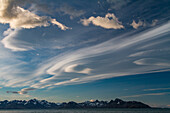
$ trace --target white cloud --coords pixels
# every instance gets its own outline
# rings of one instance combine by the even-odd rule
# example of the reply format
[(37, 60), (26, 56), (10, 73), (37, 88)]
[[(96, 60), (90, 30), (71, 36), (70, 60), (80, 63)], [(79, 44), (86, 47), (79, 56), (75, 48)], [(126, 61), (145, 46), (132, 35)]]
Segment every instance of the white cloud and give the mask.
[(137, 22), (139, 23), (135, 22), (135, 20), (133, 20), (133, 21), (130, 25), (135, 29), (137, 29), (141, 26), (142, 27), (149, 26), (150, 27), (151, 26), (152, 27), (156, 25), (158, 21), (159, 20), (155, 19), (151, 21), (153, 22), (151, 23), (144, 22), (140, 20)]
[(39, 16), (28, 10), (23, 9), (25, 8), (20, 7), (21, 3), (23, 6), (26, 2), (30, 2), (32, 1), (22, 0), (24, 1), (12, 0), (1, 0), (0, 2), (1, 6), (0, 13), (0, 23), (5, 24), (9, 24), (10, 26), (10, 28), (6, 31), (4, 33), (5, 37), (1, 41), (5, 47), (14, 51), (25, 51), (33, 49), (30, 44), (24, 41), (17, 40), (15, 37), (17, 36), (20, 30), (22, 30), (22, 28), (29, 29), (42, 26), (46, 27), (50, 25), (50, 23), (51, 23), (58, 26), (61, 30), (72, 29), (68, 27), (53, 19), (51, 17), (43, 16)]
[[(27, 86), (29, 85), (31, 81), (30, 80), (31, 77), (29, 76), (31, 73), (32, 72), (28, 71), (29, 70), (28, 65), (27, 63), (21, 60), (18, 60), (22, 58), (23, 57), (16, 54), (13, 54), (15, 53), (10, 51), (10, 50), (3, 47), (2, 43), (0, 43), (0, 54), (1, 52), (0, 57), (0, 84), (1, 86), (10, 87), (19, 87), (23, 86), (21, 87)], [(24, 78), (23, 76), (24, 74)]]
[(144, 25), (144, 24), (140, 19), (138, 23), (137, 23), (133, 20), (132, 24), (129, 24), (135, 29), (139, 29), (137, 28)]
[(162, 66), (169, 67), (170, 65), (170, 61), (168, 60), (161, 59), (149, 58), (144, 58), (142, 59), (141, 59), (134, 61), (135, 64), (140, 65), (153, 65)]
[[(14, 29), (10, 28), (5, 31), (4, 32), (4, 38), (0, 41), (4, 46), (4, 47), (12, 50), (13, 51), (23, 51), (34, 50), (35, 45), (27, 42), (23, 40), (17, 39), (17, 38), (19, 34), (22, 30), (23, 29)], [(60, 26), (62, 30), (66, 30), (67, 27), (60, 24), (55, 21), (55, 18), (54, 21), (55, 22), (57, 23), (53, 23), (55, 24), (59, 24), (59, 28)]]
[(1, 42), (4, 46), (6, 48), (10, 49), (14, 51), (25, 51), (33, 49), (29, 43), (22, 41), (16, 39), (15, 36), (16, 38), (18, 34), (20, 30), (21, 29), (13, 29), (9, 28), (8, 30), (4, 32), (4, 36), (5, 36), (1, 41)]
[(154, 91), (165, 90), (169, 90), (170, 88), (156, 88), (154, 89), (144, 89), (144, 91)]
[(106, 17), (99, 17), (101, 16), (95, 17), (92, 16), (88, 19), (81, 19), (82, 24), (85, 26), (87, 26), (91, 23), (95, 25), (95, 26), (99, 26), (107, 29), (120, 29), (124, 28), (124, 27), (121, 22), (118, 21), (118, 18), (113, 14), (109, 13), (104, 16)]
[(86, 68), (82, 70), (77, 72), (77, 73), (81, 73), (88, 74), (93, 70), (89, 68)]
[(169, 95), (170, 93), (170, 92), (165, 92), (161, 93), (154, 93), (142, 94), (136, 95), (124, 96), (121, 98), (128, 98), (137, 97), (150, 96), (156, 96), (165, 95)]
[(55, 20), (57, 19), (51, 19), (51, 24), (52, 22), (55, 26), (56, 25), (62, 30), (72, 29), (73, 28), (66, 27), (66, 26), (62, 24), (57, 21)]
[(80, 79), (78, 78), (74, 78), (70, 80), (69, 80), (56, 83), (54, 85), (58, 86), (59, 85), (64, 85), (72, 83), (76, 82), (75, 83)]
[(75, 70), (76, 67), (80, 65), (77, 64), (72, 64), (74, 65), (70, 65), (65, 68), (65, 72), (69, 72), (67, 73), (71, 72), (78, 73), (88, 74), (93, 70), (89, 68), (85, 68), (80, 71)]
[[(81, 48), (77, 50), (66, 52), (45, 60), (35, 66), (35, 64), (28, 63), (20, 63), (23, 62), (19, 60), (18, 56), (14, 57), (12, 53), (8, 53), (5, 48), (0, 48), (0, 52), (8, 55), (4, 56), (1, 56), (3, 60), (0, 60), (0, 79), (1, 77), (0, 86), (16, 87), (27, 86), (35, 88), (40, 88), (53, 87), (61, 85), (69, 85), (86, 83), (101, 79), (139, 74), (166, 71), (170, 69), (170, 66), (156, 65), (140, 65), (136, 66), (133, 62), (147, 57), (143, 55), (132, 55), (134, 57), (128, 57), (132, 54), (144, 51), (150, 50), (150, 47), (145, 47), (145, 49), (139, 49), (142, 47), (153, 42), (157, 39), (159, 39), (155, 41), (161, 41), (165, 39), (168, 32), (169, 34), (169, 30), (170, 22), (155, 28), (144, 31), (138, 34), (130, 35), (128, 34), (116, 37), (107, 41), (101, 43), (94, 46), (89, 47)], [(165, 53), (159, 52), (155, 52), (153, 57), (149, 54), (148, 54), (147, 58), (151, 58), (158, 59), (157, 58), (164, 60), (159, 60), (159, 64), (169, 59), (163, 58), (165, 57), (160, 58), (158, 57), (162, 56), (168, 56), (170, 52), (163, 52)], [(152, 45), (152, 49), (156, 49), (159, 45), (159, 49), (163, 49), (161, 45), (165, 45), (165, 43), (163, 42)], [(79, 65), (83, 66), (82, 70), (81, 70), (77, 70), (76, 66), (80, 66)], [(6, 36), (10, 30), (4, 33)], [(164, 47), (169, 48), (169, 44)], [(13, 58), (4, 58), (7, 56)], [(83, 75), (81, 71), (84, 73), (89, 73)], [(94, 69), (90, 72), (89, 69)], [(120, 57), (113, 57), (118, 56)]]
[[(42, 79), (41, 82), (33, 85), (30, 87), (42, 88), (47, 87), (51, 87), (57, 85), (65, 85), (78, 84), (90, 82), (96, 80), (109, 78), (114, 77), (131, 75), (149, 73), (157, 72), (166, 71), (170, 68), (170, 66), (164, 63), (169, 59), (164, 59), (164, 58), (161, 60), (156, 58), (157, 55), (165, 54), (160, 52), (158, 52), (154, 53), (153, 59), (148, 59), (150, 60), (157, 59), (155, 62), (155, 60), (145, 66), (141, 65), (136, 66), (134, 63), (138, 58), (139, 60), (146, 57), (136, 55), (138, 56), (129, 57), (132, 53), (136, 54), (136, 51), (141, 47), (137, 45), (141, 45), (142, 46), (149, 42), (156, 39), (163, 39), (160, 37), (163, 37), (168, 32), (170, 31), (168, 30), (170, 22), (159, 27), (152, 29), (151, 30), (142, 32), (142, 33), (130, 36), (126, 35), (127, 36), (122, 36), (116, 37), (112, 39), (97, 45), (90, 47), (84, 48), (71, 52), (67, 52), (52, 58), (46, 61), (40, 65), (37, 67), (39, 67), (34, 75), (39, 76), (44, 73), (49, 74), (54, 76)], [(75, 70), (75, 67), (79, 65), (79, 64), (88, 66), (89, 69), (94, 69), (91, 72), (84, 76), (75, 74), (73, 73), (77, 73), (77, 70)], [(121, 56), (119, 58), (115, 58), (111, 60), (107, 60), (108, 62), (104, 65), (105, 64), (100, 65), (100, 60), (104, 60), (105, 59), (96, 60), (94, 59), (91, 61), (91, 58), (97, 58), (100, 56), (106, 55), (108, 54), (112, 54), (111, 56), (117, 55)], [(95, 68), (91, 68), (90, 62), (93, 62), (95, 66)], [(80, 78), (73, 81), (71, 80), (74, 78)], [(154, 49), (158, 45), (154, 45), (152, 48)], [(109, 69), (110, 67), (110, 71), (106, 71), (108, 67)], [(147, 49), (149, 50), (150, 48), (145, 48), (145, 52)], [(168, 55), (168, 52), (164, 53)], [(67, 72), (67, 74), (64, 73)]]
[(75, 72), (74, 68), (78, 66), (78, 64), (75, 64), (68, 66), (65, 68), (65, 72)]
[(22, 88), (20, 92), (19, 90), (19, 94), (27, 94), (29, 90), (30, 91), (37, 90), (34, 88), (24, 88), (23, 90)]
[(155, 26), (157, 24), (158, 20), (156, 19), (154, 20), (152, 20), (152, 22), (151, 26)]
[(7, 24), (9, 24), (11, 28), (25, 28), (29, 29), (32, 28), (39, 27), (43, 26), (46, 27), (50, 25), (49, 22), (53, 23), (54, 24), (59, 25), (57, 26), (63, 30), (65, 30), (69, 28), (67, 27), (62, 24), (58, 22), (54, 19), (52, 19), (49, 17), (43, 16), (39, 16), (33, 13), (28, 10), (23, 9), (23, 8), (18, 5), (19, 1), (15, 0), (1, 0), (0, 2), (1, 6), (0, 15), (0, 23)]

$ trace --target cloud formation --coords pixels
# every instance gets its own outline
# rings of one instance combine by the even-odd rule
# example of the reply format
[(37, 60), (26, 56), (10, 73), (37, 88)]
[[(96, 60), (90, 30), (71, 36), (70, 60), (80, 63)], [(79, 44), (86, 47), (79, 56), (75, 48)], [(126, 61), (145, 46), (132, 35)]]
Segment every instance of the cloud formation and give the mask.
[(1, 0), (0, 2), (1, 6), (0, 15), (0, 23), (5, 24), (9, 24), (10, 26), (10, 28), (6, 31), (4, 33), (5, 38), (1, 40), (1, 41), (4, 46), (5, 47), (12, 50), (13, 51), (25, 51), (32, 50), (31, 44), (27, 43), (28, 42), (18, 40), (15, 38), (22, 29), (22, 28), (29, 29), (37, 27), (42, 27), (40, 26), (46, 27), (50, 25), (51, 22), (54, 25), (56, 25), (62, 30), (72, 29), (68, 27), (53, 19), (51, 17), (43, 16), (39, 16), (28, 10), (26, 10), (23, 8), (21, 6), (27, 3), (30, 3), (34, 1), (30, 0), (22, 0), (24, 1), (16, 0)]
[(111, 4), (111, 8), (114, 9), (119, 9), (126, 5), (129, 1), (130, 3), (130, 0), (120, 0), (122, 1), (118, 0), (107, 0), (107, 2)]
[[(130, 35), (128, 34), (119, 36), (109, 40), (90, 47), (81, 48), (77, 50), (66, 52), (55, 56), (45, 60), (35, 65), (34, 64), (22, 62), (19, 60), (12, 54), (5, 50), (5, 48), (0, 48), (0, 52), (8, 55), (4, 56), (0, 56), (4, 60), (0, 60), (0, 70), (1, 76), (0, 74), (1, 80), (0, 85), (11, 87), (30, 86), (28, 87), (39, 88), (53, 87), (63, 85), (69, 85), (86, 83), (101, 79), (112, 78), (112, 77), (125, 76), (139, 74), (157, 72), (166, 71), (170, 69), (169, 65), (153, 65), (153, 62), (147, 62), (151, 64), (143, 65), (137, 65), (133, 62), (142, 59), (154, 58), (158, 60), (154, 60), (154, 64), (161, 63), (165, 63), (161, 61), (165, 61), (169, 60), (164, 57), (160, 58), (161, 55), (168, 56), (169, 54), (167, 47), (169, 47), (169, 44), (166, 44), (164, 40), (168, 40), (165, 37), (169, 31), (169, 26), (170, 22), (160, 26), (134, 35)], [(34, 66), (34, 69), (29, 69), (30, 65)], [(152, 46), (152, 52), (145, 52), (149, 51)], [(137, 55), (140, 52), (144, 54)], [(77, 68), (81, 65), (83, 68)], [(113, 57), (111, 56), (121, 56), (119, 57)], [(7, 58), (7, 56), (11, 57), (13, 58)], [(159, 52), (157, 49), (159, 46)], [(9, 62), (11, 63), (6, 63), (6, 61)], [(155, 38), (157, 40), (155, 43)], [(165, 47), (161, 45), (166, 45)], [(144, 50), (142, 48), (145, 46)], [(152, 43), (154, 40), (154, 44)], [(25, 75), (23, 78), (23, 74)]]
[(78, 64), (73, 64), (75, 65), (71, 65), (65, 68), (65, 72), (71, 73), (69, 72), (79, 73), (88, 74), (93, 70), (89, 68), (84, 68), (84, 69), (77, 71), (79, 70), (75, 70), (75, 68), (79, 66)]
[(13, 29), (9, 28), (8, 30), (4, 32), (4, 36), (5, 36), (1, 41), (1, 42), (4, 46), (4, 47), (12, 50), (13, 51), (25, 51), (33, 49), (34, 48), (30, 46), (32, 45), (24, 41), (17, 40), (16, 37), (17, 37), (19, 32), (21, 29)]
[(124, 28), (124, 27), (121, 22), (119, 22), (117, 17), (112, 13), (113, 14), (109, 13), (104, 16), (106, 17), (99, 17), (101, 16), (94, 17), (92, 16), (88, 18), (90, 19), (81, 19), (82, 24), (85, 26), (87, 26), (91, 23), (96, 26), (98, 26), (102, 27), (106, 29), (120, 29)]
[(125, 96), (121, 97), (124, 98), (132, 98), (133, 96), (133, 98), (137, 97), (150, 96), (156, 96), (165, 95), (169, 95), (170, 93), (170, 92), (164, 92), (162, 93), (155, 93), (141, 94), (137, 95)]
[(19, 94), (23, 95), (21, 94), (26, 94), (30, 91), (37, 90), (34, 88), (25, 88), (23, 89), (19, 90), (21, 91), (7, 91), (7, 93)]
[(140, 27), (146, 27), (147, 26), (152, 27), (156, 25), (158, 21), (159, 20), (155, 19), (151, 21), (153, 22), (151, 23), (144, 22), (140, 20), (137, 22), (139, 23), (135, 22), (135, 20), (133, 20), (133, 21), (130, 25), (135, 29), (138, 29)]
[(57, 12), (62, 12), (66, 15), (70, 15), (70, 19), (71, 19), (82, 16), (84, 13), (85, 15), (85, 11), (81, 10), (78, 10), (73, 7), (70, 6), (66, 4), (63, 5), (59, 8), (56, 9)]
[[(1, 55), (0, 56), (0, 68), (1, 78), (0, 85), (12, 87), (28, 86), (34, 88), (40, 88), (53, 87), (63, 85), (69, 85), (86, 83), (97, 80), (115, 77), (132, 75), (148, 73), (166, 71), (170, 69), (168, 58), (159, 56), (169, 56), (169, 49), (168, 51), (169, 44), (165, 43), (167, 39), (166, 36), (169, 32), (170, 22), (162, 25), (155, 27), (146, 31), (134, 33), (129, 33), (115, 37), (104, 42), (100, 42), (92, 46), (86, 46), (83, 48), (77, 48), (73, 50), (67, 51), (61, 51), (61, 54), (58, 53), (53, 56), (44, 55), (46, 56), (42, 59), (41, 59), (36, 62), (30, 61), (32, 62), (22, 61), (28, 58), (21, 58), (16, 56), (12, 53), (8, 53), (5, 48), (0, 48)], [(18, 40), (13, 37), (17, 37), (22, 28), (34, 28), (40, 26), (49, 26), (50, 23), (57, 25), (61, 30), (70, 29), (55, 20), (49, 17), (39, 16), (35, 14), (30, 11), (24, 9), (14, 0), (10, 1), (8, 0), (0, 2), (5, 5), (3, 6), (0, 12), (1, 16), (5, 14), (0, 20), (2, 22), (10, 24), (11, 28), (4, 32), (5, 38), (1, 41), (4, 46), (15, 51), (25, 51), (33, 49), (29, 43), (23, 42)], [(82, 19), (81, 21), (86, 27), (91, 23), (96, 26), (99, 26), (108, 29), (121, 29), (125, 27), (122, 24), (114, 14), (109, 13), (102, 17), (93, 17), (93, 16), (88, 19)], [(31, 18), (25, 19), (21, 22), (22, 15), (30, 15)], [(23, 94), (29, 91), (22, 89), (24, 90), (13, 92), (16, 93)], [(52, 50), (51, 50), (51, 52), (57, 52)], [(35, 58), (31, 56), (32, 60)], [(165, 47), (161, 45), (166, 45)], [(120, 57), (113, 57), (118, 56)]]
[(144, 91), (153, 91), (166, 90), (170, 90), (170, 88), (156, 88), (154, 89), (144, 89)]
[(140, 65), (151, 65), (164, 66), (170, 66), (170, 61), (168, 60), (161, 59), (149, 58), (145, 58), (141, 59), (134, 61), (135, 64)]
[[(169, 22), (157, 28), (152, 29), (148, 31), (145, 31), (139, 34), (127, 36), (129, 35), (116, 37), (112, 39), (97, 45), (90, 47), (80, 49), (76, 51), (65, 53), (52, 58), (39, 65), (39, 69), (37, 71), (34, 75), (38, 76), (45, 73), (48, 74), (53, 75), (53, 76), (46, 78), (39, 83), (32, 85), (31, 87), (39, 88), (52, 87), (50, 86), (77, 84), (85, 83), (90, 82), (96, 80), (109, 78), (113, 77), (133, 75), (140, 74), (158, 72), (167, 71), (170, 69), (170, 65), (165, 64), (165, 62), (169, 59), (163, 58), (157, 58), (157, 56), (159, 56), (164, 53), (167, 49), (162, 47), (161, 52), (157, 53), (157, 51), (153, 51), (153, 53), (148, 52), (148, 54), (139, 55), (135, 56), (130, 54), (135, 54), (142, 51), (141, 46), (148, 44), (154, 40), (157, 39), (165, 40), (161, 37), (163, 37), (167, 34), (169, 26)], [(85, 76), (82, 76), (76, 73), (80, 71), (75, 70), (77, 64), (86, 65), (88, 65), (88, 68), (93, 70)], [(141, 65), (136, 61), (140, 61), (142, 60), (139, 60), (144, 58), (151, 61), (146, 63), (148, 64), (146, 65)], [(114, 59), (109, 57), (109, 53), (111, 56), (118, 55), (123, 57), (115, 58)], [(157, 44), (152, 46), (152, 50), (158, 46)], [(102, 59), (102, 55), (106, 59), (111, 59), (106, 61), (107, 60)], [(149, 47), (150, 48), (145, 48), (144, 51), (148, 50), (151, 48)], [(159, 47), (161, 47), (162, 43), (159, 43)], [(165, 52), (168, 56), (168, 52)], [(99, 60), (92, 59), (95, 58)], [(129, 57), (129, 56), (133, 56), (134, 57)], [(104, 65), (103, 61), (105, 61)], [(94, 63), (89, 63), (92, 62)], [(55, 82), (58, 81), (57, 83)]]
[(65, 30), (69, 28), (64, 25), (58, 22), (54, 19), (52, 19), (49, 17), (43, 16), (39, 16), (33, 13), (28, 10), (26, 10), (18, 5), (18, 4), (22, 2), (18, 1), (19, 0), (1, 0), (0, 2), (1, 6), (0, 15), (0, 23), (7, 24), (9, 24), (11, 28), (26, 28), (28, 29), (38, 27), (44, 26), (45, 27), (49, 26), (50, 25), (49, 21), (50, 22), (56, 25), (63, 30)]
[(137, 23), (133, 20), (132, 24), (129, 24), (135, 29), (139, 29), (137, 28), (144, 25), (144, 24), (140, 19), (138, 23)]
[[(170, 69), (170, 65), (154, 65), (158, 63), (163, 63), (169, 59), (159, 56), (169, 56), (169, 49), (168, 51), (169, 44), (165, 43), (167, 40), (166, 36), (169, 30), (170, 23), (166, 23), (158, 27), (144, 31), (138, 34), (130, 35), (129, 34), (119, 36), (104, 42), (98, 44), (93, 46), (82, 48), (72, 51), (68, 51), (50, 58), (46, 59), (35, 65), (35, 64), (23, 62), (17, 58), (19, 57), (12, 54), (14, 53), (10, 53), (4, 48), (0, 48), (1, 55), (0, 66), (1, 80), (0, 85), (8, 87), (13, 87), (28, 86), (34, 88), (41, 88), (54, 87), (62, 85), (69, 85), (86, 83), (91, 82), (97, 80), (115, 77), (132, 75), (148, 73), (159, 72), (166, 71)], [(138, 65), (133, 62), (143, 59), (147, 58), (158, 59), (153, 62), (147, 62), (151, 64), (143, 65)], [(33, 69), (29, 69), (30, 65), (33, 66)], [(84, 66), (80, 68), (77, 66)], [(118, 57), (113, 57), (114, 56), (120, 56)], [(8, 34), (9, 31), (5, 33)], [(1, 56), (5, 54), (5, 56)], [(137, 54), (142, 53), (139, 55)], [(152, 48), (152, 50), (149, 49)]]

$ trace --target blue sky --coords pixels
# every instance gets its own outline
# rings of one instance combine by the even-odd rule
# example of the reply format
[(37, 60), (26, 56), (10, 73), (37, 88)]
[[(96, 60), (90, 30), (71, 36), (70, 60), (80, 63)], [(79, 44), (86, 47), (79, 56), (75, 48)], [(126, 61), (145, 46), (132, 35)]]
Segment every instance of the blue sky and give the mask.
[(93, 99), (105, 100), (109, 100), (117, 98), (121, 98), (125, 100), (137, 100), (147, 103), (152, 106), (169, 107), (170, 87), (170, 59), (169, 61), (170, 53), (170, 26), (170, 4), (169, 0), (156, 1), (154, 0), (147, 1), (139, 0), (92, 0), (76, 0), (72, 1), (68, 0), (35, 0), (0, 0), (0, 22), (0, 86), (1, 100), (26, 99), (37, 98), (55, 102), (72, 101), (80, 102)]

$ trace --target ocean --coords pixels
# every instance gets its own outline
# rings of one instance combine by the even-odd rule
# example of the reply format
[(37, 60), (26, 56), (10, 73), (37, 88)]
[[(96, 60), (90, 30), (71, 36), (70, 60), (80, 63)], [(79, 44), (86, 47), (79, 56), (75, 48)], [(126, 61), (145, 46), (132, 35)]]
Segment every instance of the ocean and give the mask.
[(0, 110), (0, 113), (170, 113), (170, 109), (63, 109), (61, 110)]

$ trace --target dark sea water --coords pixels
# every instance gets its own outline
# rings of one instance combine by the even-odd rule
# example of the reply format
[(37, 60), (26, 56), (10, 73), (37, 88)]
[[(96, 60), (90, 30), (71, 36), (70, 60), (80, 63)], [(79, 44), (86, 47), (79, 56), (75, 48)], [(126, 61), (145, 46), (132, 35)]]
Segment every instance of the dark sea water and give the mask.
[(170, 109), (64, 109), (66, 110), (62, 109), (64, 110), (0, 110), (0, 113), (170, 113)]

